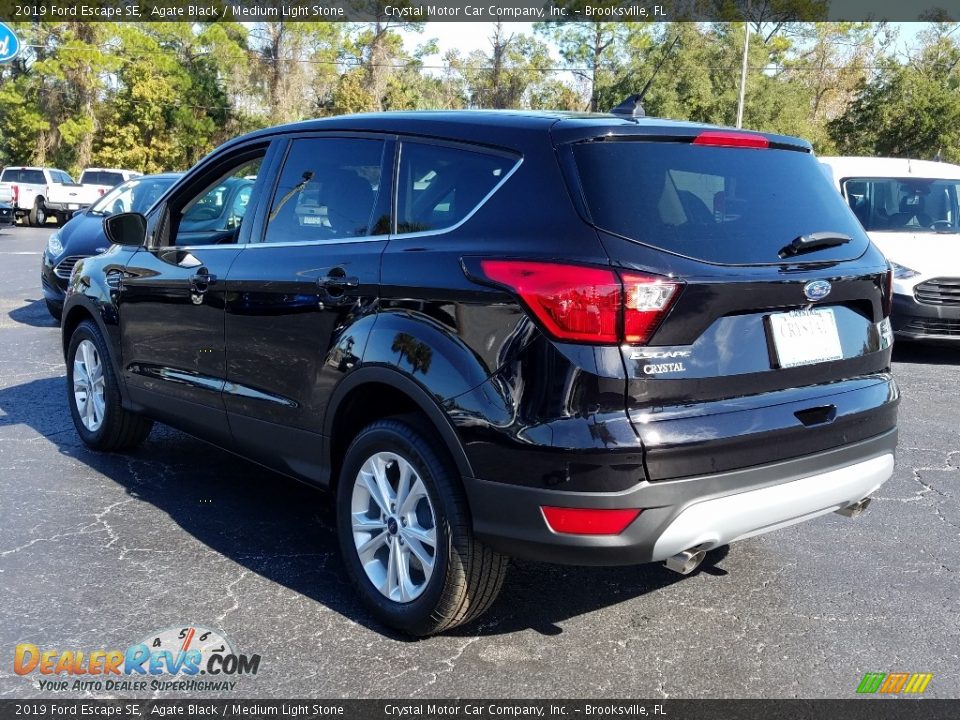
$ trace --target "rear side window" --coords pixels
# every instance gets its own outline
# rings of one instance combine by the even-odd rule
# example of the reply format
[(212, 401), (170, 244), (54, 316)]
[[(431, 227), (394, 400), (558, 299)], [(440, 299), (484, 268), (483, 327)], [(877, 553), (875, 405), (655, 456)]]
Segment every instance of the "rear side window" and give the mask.
[(675, 142), (628, 141), (585, 142), (574, 146), (573, 150), (583, 194), (594, 223), (600, 228), (667, 251), (713, 263), (747, 264), (780, 262), (779, 251), (799, 236), (816, 232), (833, 232), (853, 236), (853, 243), (819, 250), (803, 258), (822, 262), (860, 256), (870, 241), (811, 154), (791, 150), (714, 147)]
[(40, 170), (21, 170), (20, 173), (19, 182), (26, 184), (31, 184), (42, 185), (46, 184), (44, 173)]
[(888, 178), (846, 178), (842, 184), (844, 194), (850, 207), (866, 230), (881, 232), (936, 232), (941, 233), (960, 232), (960, 179)]
[(268, 218), (264, 242), (306, 242), (361, 237), (373, 234), (375, 228), (385, 229), (385, 222), (376, 222), (373, 215), (380, 186), (384, 141), (375, 139), (355, 138), (302, 138), (292, 142), (283, 167)]
[(516, 158), (458, 147), (412, 142), (405, 142), (402, 147), (399, 168), (397, 222), (397, 233), (443, 230), (456, 225), (474, 211), (517, 163)]

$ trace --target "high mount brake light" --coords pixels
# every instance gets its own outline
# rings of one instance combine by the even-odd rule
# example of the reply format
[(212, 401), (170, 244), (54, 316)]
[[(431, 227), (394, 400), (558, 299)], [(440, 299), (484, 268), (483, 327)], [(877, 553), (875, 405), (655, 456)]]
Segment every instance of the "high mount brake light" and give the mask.
[(693, 141), (693, 145), (765, 149), (769, 148), (769, 140), (761, 135), (728, 131), (706, 131), (699, 134)]
[(679, 293), (681, 283), (657, 276), (626, 272), (619, 275), (612, 269), (547, 262), (516, 260), (481, 260), (480, 266), (485, 278), (515, 291), (550, 335), (561, 340), (599, 344), (646, 343), (652, 336)]

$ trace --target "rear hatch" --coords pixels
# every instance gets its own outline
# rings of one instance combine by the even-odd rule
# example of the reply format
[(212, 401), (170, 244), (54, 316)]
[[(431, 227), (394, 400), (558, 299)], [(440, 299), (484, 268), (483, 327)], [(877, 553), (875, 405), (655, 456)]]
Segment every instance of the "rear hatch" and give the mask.
[(659, 322), (643, 344), (629, 342), (620, 346), (626, 373), (626, 406), (632, 422), (645, 445), (648, 476), (654, 480), (718, 472), (800, 456), (875, 436), (895, 426), (896, 392), (890, 379), (889, 274), (887, 265), (837, 191), (828, 183), (806, 143), (789, 138), (687, 126), (674, 127), (616, 122), (602, 134), (574, 122), (557, 124), (554, 134), (576, 204), (596, 229), (614, 265), (620, 266), (628, 298), (632, 273), (658, 277), (670, 288)]

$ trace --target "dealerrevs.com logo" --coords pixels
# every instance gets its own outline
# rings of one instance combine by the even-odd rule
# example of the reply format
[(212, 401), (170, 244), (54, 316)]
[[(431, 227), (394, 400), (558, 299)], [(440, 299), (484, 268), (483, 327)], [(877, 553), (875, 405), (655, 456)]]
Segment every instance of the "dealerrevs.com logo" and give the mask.
[(236, 676), (258, 674), (261, 658), (259, 654), (240, 654), (234, 651), (229, 641), (218, 631), (199, 626), (171, 627), (151, 634), (124, 649), (45, 649), (31, 643), (20, 643), (15, 647), (13, 669), (16, 674), (37, 679), (39, 689), (51, 691), (97, 691), (112, 692), (147, 691), (233, 691), (237, 684)]

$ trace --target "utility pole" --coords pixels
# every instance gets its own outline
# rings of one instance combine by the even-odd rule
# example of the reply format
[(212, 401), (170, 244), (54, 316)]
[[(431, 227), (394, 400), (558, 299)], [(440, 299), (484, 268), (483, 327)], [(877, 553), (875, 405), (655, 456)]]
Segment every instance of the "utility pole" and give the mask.
[[(749, 40), (750, 30), (748, 19), (744, 24), (745, 34), (742, 63), (736, 124), (737, 129), (742, 128), (742, 123), (745, 100), (745, 93), (748, 67), (749, 45)], [(749, 3), (748, 1), (747, 10), (749, 15)]]

